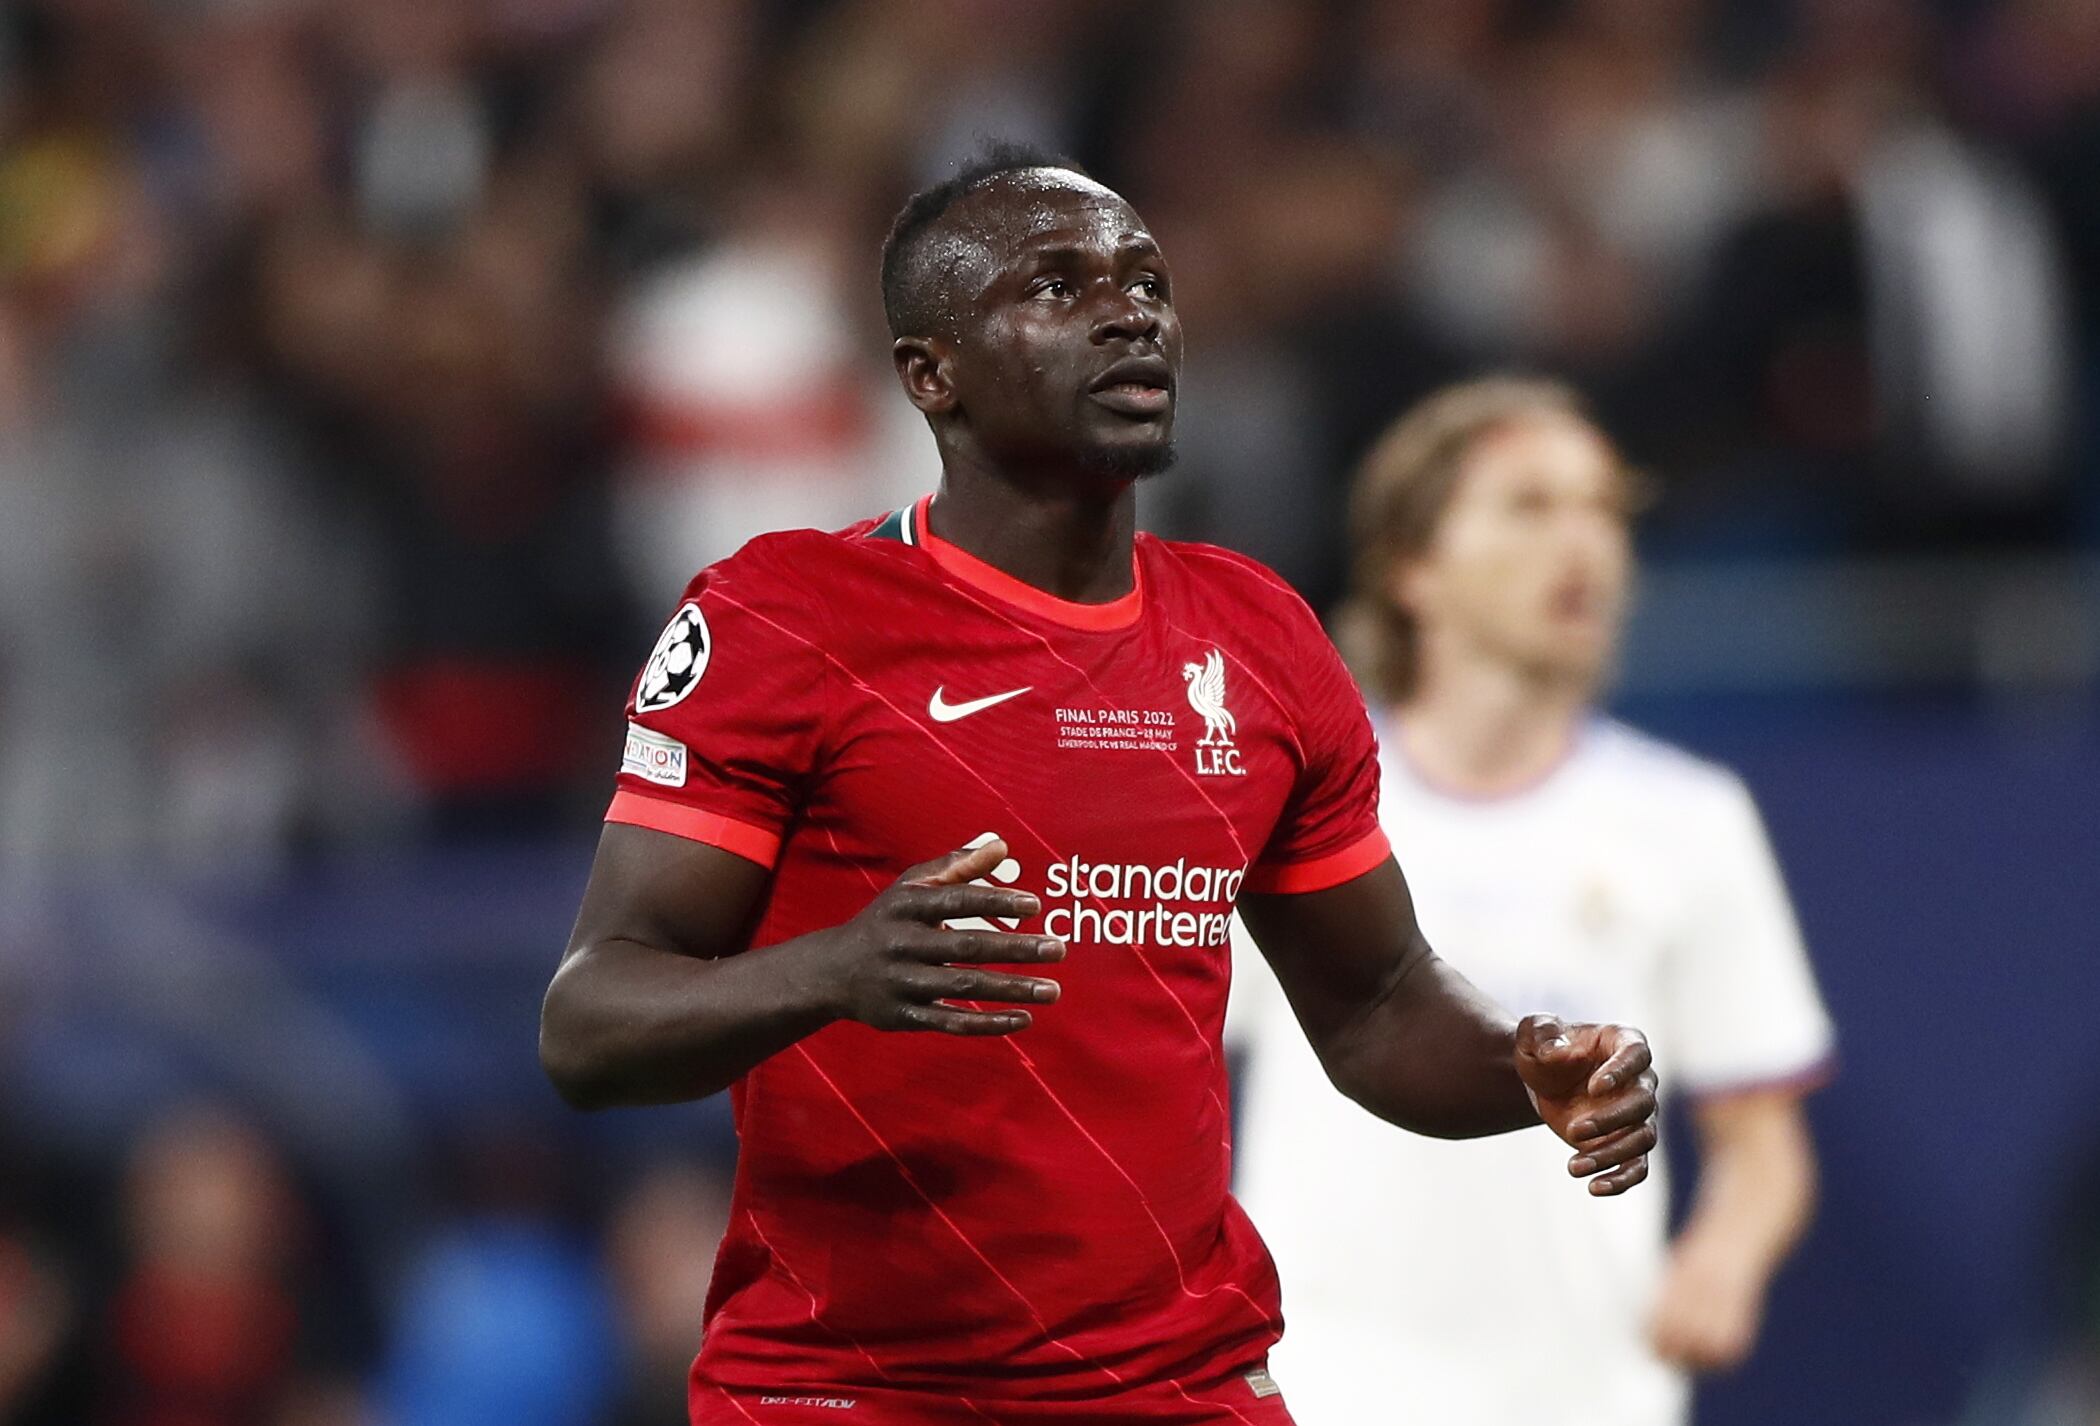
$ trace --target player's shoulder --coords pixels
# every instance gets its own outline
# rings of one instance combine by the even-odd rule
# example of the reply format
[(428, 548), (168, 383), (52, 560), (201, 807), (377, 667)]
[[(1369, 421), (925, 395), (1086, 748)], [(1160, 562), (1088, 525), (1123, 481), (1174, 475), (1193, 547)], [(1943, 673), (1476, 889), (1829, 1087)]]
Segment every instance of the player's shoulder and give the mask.
[(767, 532), (752, 537), (730, 555), (701, 570), (692, 581), (692, 590), (745, 591), (759, 598), (784, 597), (801, 604), (820, 601), (835, 588), (865, 574), (872, 558), (880, 558), (870, 536), (882, 522), (882, 516), (862, 520), (837, 531), (801, 528)]
[(867, 518), (843, 529), (830, 531), (807, 528), (786, 529), (758, 534), (745, 542), (738, 550), (709, 568), (731, 572), (777, 572), (798, 568), (808, 561), (818, 570), (850, 559), (878, 522)]
[(1155, 563), (1175, 578), (1184, 592), (1289, 624), (1318, 626), (1319, 620), (1301, 595), (1280, 575), (1255, 558), (1229, 548), (1195, 541), (1170, 540), (1146, 534), (1140, 536), (1141, 545), (1153, 553)]
[(1636, 791), (1654, 806), (1667, 806), (1676, 811), (1701, 808), (1721, 815), (1736, 811), (1749, 801), (1749, 793), (1740, 776), (1733, 769), (1616, 719), (1599, 716), (1585, 732), (1584, 755), (1593, 772), (1608, 780), (1621, 793)]

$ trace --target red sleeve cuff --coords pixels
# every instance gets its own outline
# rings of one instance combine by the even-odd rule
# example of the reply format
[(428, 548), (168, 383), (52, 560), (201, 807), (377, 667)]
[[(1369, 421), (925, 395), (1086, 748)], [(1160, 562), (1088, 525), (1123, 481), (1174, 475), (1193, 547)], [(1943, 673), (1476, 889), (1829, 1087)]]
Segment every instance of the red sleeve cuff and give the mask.
[(1266, 894), (1300, 894), (1324, 890), (1356, 878), (1383, 862), (1391, 853), (1390, 845), (1382, 828), (1374, 827), (1369, 833), (1341, 851), (1308, 860), (1278, 864), (1259, 863), (1250, 868), (1242, 890)]
[(781, 840), (778, 835), (763, 828), (715, 813), (624, 789), (616, 793), (605, 815), (605, 821), (639, 826), (715, 846), (770, 869), (776, 862)]

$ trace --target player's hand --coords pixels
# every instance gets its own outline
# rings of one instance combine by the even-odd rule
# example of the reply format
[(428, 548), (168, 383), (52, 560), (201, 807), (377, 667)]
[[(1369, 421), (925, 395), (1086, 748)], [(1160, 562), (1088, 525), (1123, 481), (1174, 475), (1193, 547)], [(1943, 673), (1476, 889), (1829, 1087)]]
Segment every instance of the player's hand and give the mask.
[(1763, 1314), (1767, 1273), (1730, 1244), (1685, 1236), (1674, 1246), (1650, 1325), (1651, 1342), (1660, 1358), (1692, 1371), (1714, 1371), (1735, 1367), (1747, 1357), (1756, 1339)]
[(1037, 897), (1024, 891), (969, 883), (992, 872), (1008, 855), (1004, 842), (996, 838), (980, 846), (960, 849), (907, 870), (854, 918), (821, 937), (823, 967), (836, 1014), (886, 1031), (934, 1031), (958, 1035), (1004, 1035), (1030, 1025), (1029, 1011), (1009, 1008), (980, 1009), (949, 1003), (959, 1001), (1042, 1004), (1057, 1000), (1060, 988), (1055, 980), (990, 971), (983, 965), (1056, 962), (1065, 958), (1066, 946), (1057, 938), (1003, 931), (946, 929), (942, 923), (953, 920), (1033, 917), (1042, 910)]
[(1647, 1041), (1640, 1031), (1625, 1026), (1586, 1024), (1564, 1025), (1553, 1016), (1528, 1016), (1519, 1024), (1514, 1064), (1539, 1114), (1553, 1131), (1578, 1151), (1568, 1162), (1571, 1175), (1592, 1178), (1588, 1190), (1599, 1197), (1619, 1194), (1643, 1181), (1648, 1175), (1648, 1153), (1656, 1145), (1657, 1082)]

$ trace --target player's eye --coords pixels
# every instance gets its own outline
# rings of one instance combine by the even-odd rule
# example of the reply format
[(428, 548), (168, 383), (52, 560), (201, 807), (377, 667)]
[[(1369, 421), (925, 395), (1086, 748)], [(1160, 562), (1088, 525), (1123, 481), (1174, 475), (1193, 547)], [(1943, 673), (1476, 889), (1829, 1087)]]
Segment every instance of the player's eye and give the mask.
[(1032, 297), (1047, 296), (1060, 299), (1070, 295), (1073, 289), (1069, 281), (1063, 277), (1054, 275), (1040, 278), (1031, 284), (1028, 295)]
[(1138, 291), (1151, 300), (1165, 300), (1167, 290), (1165, 282), (1159, 275), (1147, 273), (1141, 276), (1132, 284), (1132, 290)]

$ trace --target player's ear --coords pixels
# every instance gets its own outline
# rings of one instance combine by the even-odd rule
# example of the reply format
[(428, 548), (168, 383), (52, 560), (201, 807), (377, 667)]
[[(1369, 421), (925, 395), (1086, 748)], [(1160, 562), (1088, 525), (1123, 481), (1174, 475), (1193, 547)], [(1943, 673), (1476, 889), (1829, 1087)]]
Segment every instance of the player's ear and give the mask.
[(954, 408), (957, 399), (949, 363), (949, 343), (938, 337), (903, 337), (893, 342), (893, 361), (907, 396), (918, 409), (929, 415), (945, 414)]

